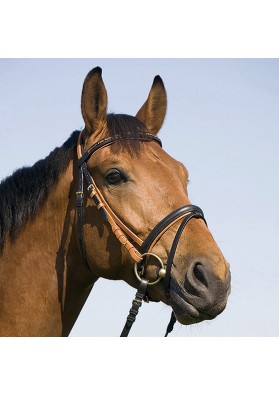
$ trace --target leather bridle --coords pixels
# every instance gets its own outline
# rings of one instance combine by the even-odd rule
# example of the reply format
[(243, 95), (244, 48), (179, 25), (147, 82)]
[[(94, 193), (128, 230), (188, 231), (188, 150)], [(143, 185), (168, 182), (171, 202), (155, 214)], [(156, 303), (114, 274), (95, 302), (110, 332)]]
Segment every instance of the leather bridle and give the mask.
[[(198, 206), (192, 205), (185, 205), (173, 211), (159, 222), (152, 230), (144, 241), (131, 231), (117, 216), (109, 206), (96, 184), (87, 167), (87, 161), (95, 152), (116, 142), (124, 139), (118, 136), (105, 138), (92, 145), (86, 152), (82, 141), (83, 137), (81, 132), (78, 138), (77, 146), (78, 166), (79, 170), (78, 177), (78, 190), (76, 194), (77, 220), (79, 240), (81, 253), (89, 268), (91, 270), (86, 257), (86, 252), (83, 234), (83, 217), (84, 179), (86, 180), (88, 193), (93, 200), (97, 207), (102, 213), (104, 221), (109, 223), (114, 234), (121, 244), (129, 253), (135, 262), (134, 269), (135, 275), (139, 282), (139, 286), (134, 300), (121, 335), (123, 337), (128, 336), (131, 327), (135, 320), (139, 309), (142, 304), (142, 300), (147, 299), (147, 286), (152, 286), (158, 283), (163, 279), (167, 298), (169, 298), (170, 292), (170, 287), (171, 269), (179, 240), (184, 229), (188, 223), (193, 218), (200, 218), (206, 223), (202, 210)], [(181, 220), (181, 222), (174, 239), (166, 265), (164, 264), (160, 257), (151, 252), (153, 248), (160, 238), (164, 235), (167, 230)], [(151, 282), (145, 279), (145, 269), (149, 255), (157, 259), (159, 266), (156, 280)], [(137, 140), (144, 142), (155, 141), (162, 147), (161, 139), (154, 135), (149, 133), (145, 133), (137, 137), (125, 138), (125, 140)], [(173, 312), (165, 336), (171, 332), (176, 319)]]

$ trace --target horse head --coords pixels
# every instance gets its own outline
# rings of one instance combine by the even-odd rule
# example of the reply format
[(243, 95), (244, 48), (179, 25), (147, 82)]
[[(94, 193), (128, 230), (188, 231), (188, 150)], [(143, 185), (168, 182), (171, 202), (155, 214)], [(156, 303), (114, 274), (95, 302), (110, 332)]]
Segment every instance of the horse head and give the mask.
[[(212, 236), (206, 223), (201, 210), (191, 204), (187, 192), (188, 172), (184, 165), (173, 158), (164, 151), (157, 136), (165, 117), (167, 105), (167, 95), (162, 79), (156, 75), (146, 101), (134, 117), (121, 114), (107, 114), (107, 93), (102, 78), (101, 68), (94, 68), (87, 76), (84, 82), (81, 103), (81, 108), (85, 126), (82, 132), (79, 144), (80, 185), (86, 177), (88, 184), (88, 191), (85, 195), (84, 200), (81, 250), (89, 267), (96, 278), (121, 279), (137, 289), (141, 279), (147, 280), (147, 294), (150, 300), (161, 301), (171, 306), (178, 321), (182, 324), (187, 325), (214, 318), (224, 310), (230, 290), (230, 274), (229, 265)], [(100, 211), (102, 211), (106, 221), (102, 217)]]

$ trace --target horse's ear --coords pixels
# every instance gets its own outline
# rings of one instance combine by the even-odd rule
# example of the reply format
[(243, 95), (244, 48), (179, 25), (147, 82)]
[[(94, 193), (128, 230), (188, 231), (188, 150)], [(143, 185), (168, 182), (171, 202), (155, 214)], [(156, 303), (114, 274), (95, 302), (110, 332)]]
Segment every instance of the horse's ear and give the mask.
[(107, 107), (107, 94), (106, 89), (101, 76), (102, 74), (102, 70), (100, 67), (96, 67), (89, 72), (85, 79), (83, 86), (81, 102), (81, 109), (83, 118), (87, 129), (91, 134), (95, 131), (101, 128), (104, 123), (106, 119)]
[(157, 75), (154, 79), (149, 95), (146, 101), (138, 112), (136, 116), (139, 120), (145, 124), (150, 133), (157, 134), (163, 124), (166, 112), (167, 102), (167, 97), (165, 88), (161, 77)]

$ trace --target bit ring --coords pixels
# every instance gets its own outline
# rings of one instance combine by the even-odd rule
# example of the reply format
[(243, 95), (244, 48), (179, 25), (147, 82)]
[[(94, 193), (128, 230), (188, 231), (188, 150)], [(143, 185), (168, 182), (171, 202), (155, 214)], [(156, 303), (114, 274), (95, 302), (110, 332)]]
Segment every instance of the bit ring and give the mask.
[[(149, 280), (148, 282), (148, 286), (152, 286), (158, 284), (161, 279), (165, 277), (166, 273), (166, 270), (163, 262), (161, 258), (155, 254), (153, 253), (148, 253), (148, 252), (142, 254), (142, 258), (144, 257), (151, 256), (157, 259), (161, 267), (158, 272), (158, 278), (154, 281), (150, 282)], [(138, 271), (138, 264), (139, 263), (135, 262), (134, 267), (134, 271), (137, 278), (140, 282), (142, 279), (139, 274)]]

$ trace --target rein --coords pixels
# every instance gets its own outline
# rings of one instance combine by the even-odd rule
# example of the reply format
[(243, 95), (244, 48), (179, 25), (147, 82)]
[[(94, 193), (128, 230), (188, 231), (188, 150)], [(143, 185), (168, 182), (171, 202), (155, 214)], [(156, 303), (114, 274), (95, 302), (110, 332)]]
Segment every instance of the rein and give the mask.
[[(165, 289), (167, 298), (170, 298), (170, 277), (173, 261), (179, 240), (184, 229), (188, 223), (193, 218), (201, 218), (206, 223), (202, 210), (198, 207), (194, 205), (185, 205), (173, 211), (158, 223), (149, 234), (144, 241), (132, 232), (117, 216), (110, 207), (101, 193), (87, 168), (87, 160), (97, 151), (112, 144), (121, 140), (121, 137), (108, 137), (98, 141), (85, 152), (82, 142), (82, 131), (78, 138), (77, 146), (78, 166), (79, 170), (78, 177), (78, 190), (76, 194), (77, 220), (80, 247), (82, 255), (86, 262), (90, 270), (91, 270), (86, 258), (86, 252), (83, 234), (84, 190), (84, 179), (86, 180), (88, 193), (102, 214), (104, 221), (109, 222), (112, 230), (116, 237), (124, 248), (128, 251), (131, 257), (135, 261), (134, 268), (135, 275), (139, 282), (139, 286), (134, 300), (122, 332), (120, 337), (126, 337), (129, 333), (144, 299), (148, 302), (147, 293), (147, 286), (151, 286), (155, 285), (164, 279)], [(169, 228), (182, 220), (174, 239), (166, 265), (163, 262), (160, 257), (151, 252), (153, 247)], [(151, 282), (144, 278), (144, 272), (149, 256), (151, 256), (158, 260), (159, 266), (156, 280)], [(162, 147), (161, 140), (156, 136), (150, 133), (146, 133), (136, 138), (141, 142), (155, 141)], [(166, 336), (171, 332), (176, 319), (172, 311), (171, 319), (165, 335)], [(134, 136), (133, 138), (125, 138), (125, 140), (135, 140)], [(129, 240), (131, 240), (139, 247), (137, 247)]]

